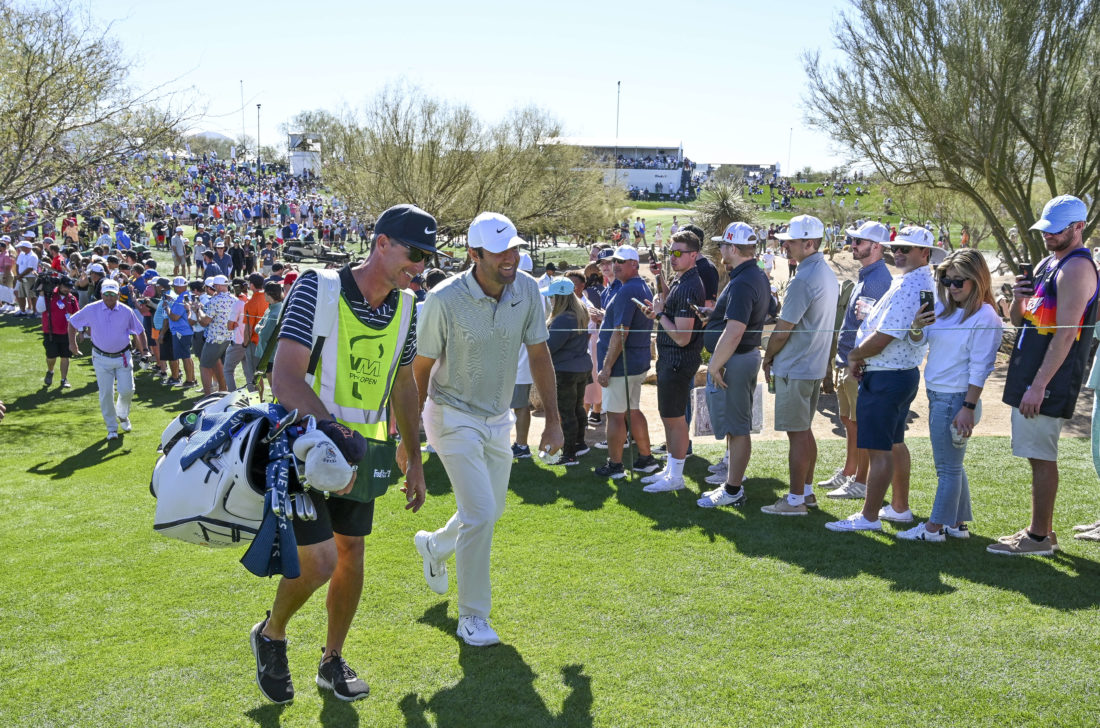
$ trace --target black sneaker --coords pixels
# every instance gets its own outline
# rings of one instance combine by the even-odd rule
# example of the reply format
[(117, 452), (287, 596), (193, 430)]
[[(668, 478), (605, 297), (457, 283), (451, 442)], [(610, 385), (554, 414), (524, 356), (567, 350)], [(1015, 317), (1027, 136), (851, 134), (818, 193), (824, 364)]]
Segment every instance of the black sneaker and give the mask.
[(54, 372), (48, 371), (45, 375), (44, 380), (44, 384), (48, 387), (53, 383), (54, 377)]
[(531, 458), (531, 454), (529, 446), (525, 445), (512, 444), (512, 448), (513, 458), (518, 459)]
[(602, 420), (602, 415), (598, 412), (591, 412), (588, 417), (588, 421), (590, 424), (597, 425), (601, 424)]
[(338, 699), (349, 702), (368, 697), (370, 690), (366, 682), (359, 678), (355, 672), (337, 652), (332, 657), (327, 660), (323, 659), (319, 664), (316, 682), (319, 687), (331, 690)]
[(579, 464), (579, 461), (575, 453), (564, 453), (556, 464), (563, 466), (575, 466)]
[(640, 456), (634, 461), (633, 467), (633, 471), (651, 473), (661, 467), (662, 463), (651, 454), (650, 455)]
[(65, 389), (71, 389), (71, 384), (66, 380), (68, 379), (61, 379), (60, 384), (60, 388)]
[(182, 384), (181, 380), (171, 377), (165, 380), (165, 384), (170, 387), (180, 387)]
[(261, 634), (270, 616), (269, 610), (266, 618), (252, 628), (250, 635), (250, 643), (257, 664), (256, 682), (262, 694), (271, 701), (277, 704), (284, 704), (292, 702), (294, 697), (294, 689), (289, 670), (286, 649), (288, 643), (284, 640), (271, 640)]
[(587, 454), (590, 452), (590, 448), (586, 443), (582, 442), (578, 442), (575, 447), (574, 456), (579, 457)]
[(594, 468), (592, 472), (601, 477), (609, 477), (613, 479), (620, 479), (625, 477), (625, 470), (622, 463), (612, 463), (609, 459), (604, 465)]

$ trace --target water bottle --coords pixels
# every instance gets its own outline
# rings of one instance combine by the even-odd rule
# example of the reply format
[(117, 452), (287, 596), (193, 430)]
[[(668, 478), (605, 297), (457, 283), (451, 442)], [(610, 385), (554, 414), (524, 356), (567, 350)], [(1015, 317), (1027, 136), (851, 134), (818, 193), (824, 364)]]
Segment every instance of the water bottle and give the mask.
[(768, 376), (768, 392), (772, 394), (776, 394), (776, 388), (775, 375), (773, 374)]

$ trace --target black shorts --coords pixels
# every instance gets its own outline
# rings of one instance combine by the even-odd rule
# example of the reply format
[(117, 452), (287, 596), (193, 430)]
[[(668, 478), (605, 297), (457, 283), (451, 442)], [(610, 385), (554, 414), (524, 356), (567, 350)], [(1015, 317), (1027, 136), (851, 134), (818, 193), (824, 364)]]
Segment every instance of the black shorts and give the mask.
[(312, 489), (308, 491), (317, 513), (317, 519), (313, 521), (305, 521), (295, 518), (292, 523), (298, 546), (305, 546), (319, 543), (332, 539), (334, 532), (346, 536), (365, 536), (371, 534), (374, 512), (374, 500), (366, 503), (335, 497), (325, 498), (321, 492)]
[(59, 334), (43, 333), (43, 342), (47, 359), (60, 358), (66, 359), (70, 358), (70, 351), (69, 338), (67, 334)]
[(158, 360), (163, 361), (171, 361), (174, 359), (172, 347), (172, 338), (170, 334), (161, 333), (158, 338), (157, 342), (158, 346)]
[(694, 378), (699, 366), (699, 360), (695, 358), (676, 367), (662, 365), (659, 352), (656, 368), (657, 382), (658, 410), (661, 417), (666, 419), (685, 416), (686, 410), (694, 384)]

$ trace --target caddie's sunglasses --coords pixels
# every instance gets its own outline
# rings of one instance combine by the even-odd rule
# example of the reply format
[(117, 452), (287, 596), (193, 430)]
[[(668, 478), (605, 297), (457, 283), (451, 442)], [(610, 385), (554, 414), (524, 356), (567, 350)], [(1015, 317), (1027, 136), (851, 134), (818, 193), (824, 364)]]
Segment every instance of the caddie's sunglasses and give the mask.
[(670, 249), (668, 252), (672, 257), (679, 258), (686, 254), (695, 251), (682, 250), (678, 250)]
[(967, 280), (966, 278), (954, 278), (942, 277), (939, 282), (946, 288), (963, 288)]
[(903, 254), (909, 254), (911, 251), (913, 246), (900, 245), (902, 246), (891, 246), (891, 249), (895, 252)]
[(419, 263), (428, 260), (432, 254), (395, 238), (390, 238), (396, 243), (406, 248), (409, 260), (413, 263)]

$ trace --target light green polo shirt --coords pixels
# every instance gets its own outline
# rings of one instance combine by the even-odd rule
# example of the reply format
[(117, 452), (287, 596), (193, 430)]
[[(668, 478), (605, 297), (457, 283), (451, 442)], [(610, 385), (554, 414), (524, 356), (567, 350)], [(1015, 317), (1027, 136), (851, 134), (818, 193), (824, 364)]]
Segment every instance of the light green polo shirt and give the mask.
[(417, 354), (438, 360), (430, 379), (428, 395), (433, 401), (480, 417), (493, 417), (505, 413), (509, 408), (516, 379), (520, 347), (545, 342), (548, 338), (545, 309), (536, 280), (524, 271), (517, 272), (516, 280), (505, 288), (499, 302), (484, 292), (474, 277), (474, 266), (463, 273), (441, 283), (430, 291), (418, 316), (417, 331)]

